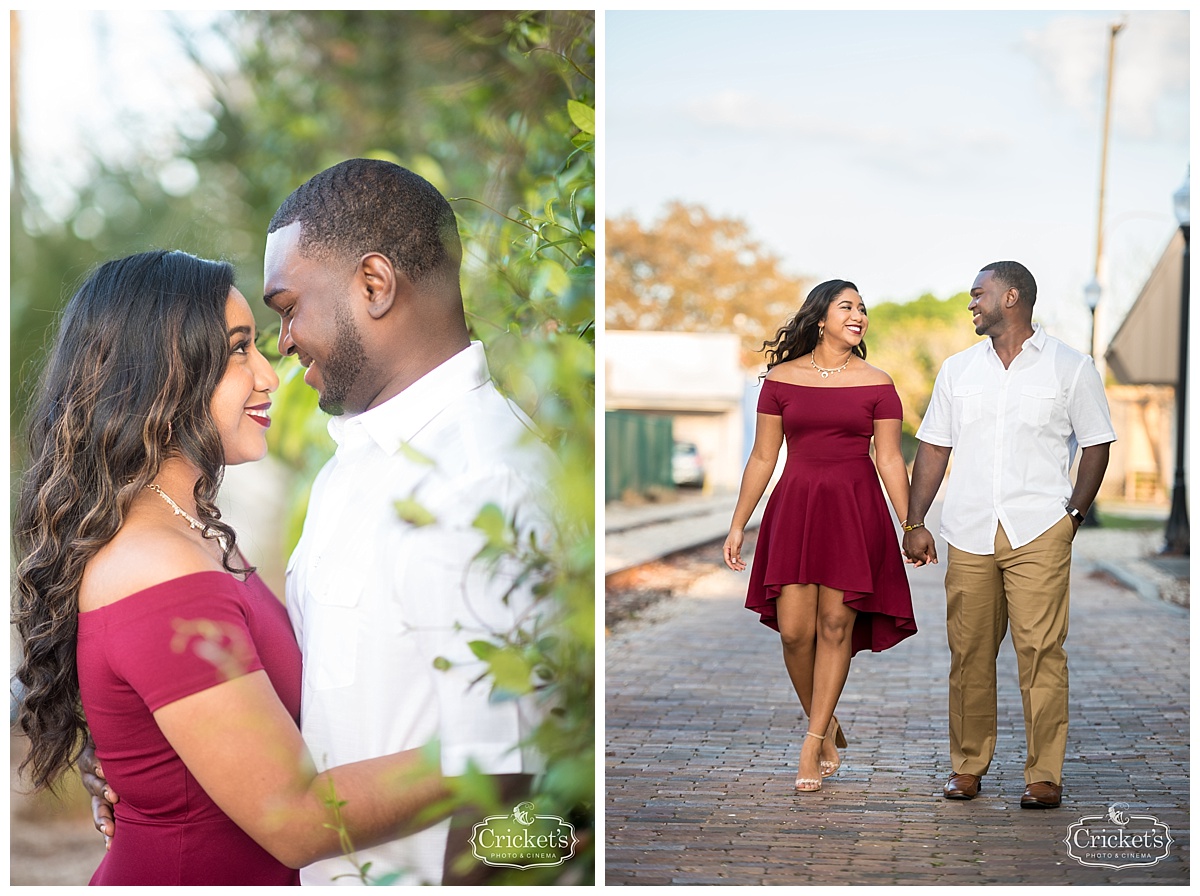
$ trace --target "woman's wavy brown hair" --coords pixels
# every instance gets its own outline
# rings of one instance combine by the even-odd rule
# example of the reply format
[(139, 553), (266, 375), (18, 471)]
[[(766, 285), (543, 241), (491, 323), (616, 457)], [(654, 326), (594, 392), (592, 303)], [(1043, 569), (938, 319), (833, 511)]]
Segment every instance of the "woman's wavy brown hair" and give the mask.
[(31, 743), (22, 765), (37, 789), (50, 788), (77, 758), (87, 732), (76, 669), (78, 591), (86, 563), (118, 532), (132, 503), (156, 477), (166, 457), (184, 456), (201, 471), (193, 495), (205, 533), (226, 539), (222, 564), (232, 572), (247, 572), (234, 563), (236, 533), (221, 519), (215, 501), (223, 473), (225, 455), (209, 404), (230, 357), (225, 305), (234, 281), (232, 266), (176, 251), (152, 251), (105, 263), (92, 273), (66, 306), (29, 418), (30, 462), (21, 483), (13, 536), (17, 559), (14, 619), (22, 642), (22, 658), (16, 674), (22, 691), (18, 721)]
[[(811, 290), (801, 307), (777, 332), (774, 339), (763, 343), (761, 350), (766, 352), (767, 370), (780, 363), (801, 357), (813, 351), (819, 340), (819, 323), (826, 315), (829, 306), (843, 291), (850, 289), (859, 292), (854, 283), (843, 280), (830, 280), (819, 284)], [(867, 355), (866, 341), (861, 341), (851, 352), (866, 360)]]

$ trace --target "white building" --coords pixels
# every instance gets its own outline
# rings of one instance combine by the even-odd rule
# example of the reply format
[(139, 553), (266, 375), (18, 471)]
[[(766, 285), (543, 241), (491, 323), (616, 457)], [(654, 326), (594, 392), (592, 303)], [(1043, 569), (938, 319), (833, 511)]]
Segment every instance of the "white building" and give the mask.
[(735, 334), (626, 331), (605, 330), (604, 341), (605, 379), (605, 409), (663, 414), (674, 418), (674, 439), (696, 443), (707, 470), (708, 485), (717, 490), (737, 490), (745, 457), (743, 397), (746, 391), (746, 374), (741, 365), (739, 339)]

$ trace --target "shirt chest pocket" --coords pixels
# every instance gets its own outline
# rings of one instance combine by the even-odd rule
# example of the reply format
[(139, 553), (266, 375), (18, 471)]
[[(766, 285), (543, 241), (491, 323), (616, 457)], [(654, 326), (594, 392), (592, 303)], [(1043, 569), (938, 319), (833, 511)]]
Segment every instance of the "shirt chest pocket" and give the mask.
[(347, 577), (323, 576), (318, 574), (312, 577), (306, 597), (304, 652), (305, 681), (317, 691), (348, 687), (355, 683), (358, 664), (357, 660), (363, 609), (360, 605), (363, 592), (363, 583), (346, 581)]
[(1029, 385), (1022, 388), (1020, 397), (1019, 414), (1021, 421), (1029, 425), (1040, 427), (1049, 423), (1052, 417), (1058, 392), (1053, 386), (1039, 385)]
[(979, 420), (982, 415), (982, 386), (963, 386), (955, 388), (952, 394), (952, 403), (953, 415), (961, 425), (967, 425)]

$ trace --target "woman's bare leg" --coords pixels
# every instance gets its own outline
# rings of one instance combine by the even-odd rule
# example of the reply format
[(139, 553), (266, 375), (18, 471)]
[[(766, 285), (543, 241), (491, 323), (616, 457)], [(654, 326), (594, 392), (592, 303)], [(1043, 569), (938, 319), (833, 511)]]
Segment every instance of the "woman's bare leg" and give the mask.
[(817, 635), (813, 679), (813, 702), (810, 723), (822, 734), (830, 722), (847, 678), (851, 660), (851, 637), (857, 612), (844, 603), (844, 592), (821, 585), (818, 594)]
[[(780, 596), (776, 600), (777, 621), (779, 625), (785, 665), (794, 689), (809, 720), (810, 730), (818, 734), (825, 733), (828, 721), (820, 728), (812, 722), (812, 707), (814, 684), (814, 670), (817, 656), (818, 628), (818, 586), (805, 584), (782, 585)], [(813, 755), (806, 762), (803, 752), (798, 777), (813, 779), (819, 778), (819, 760), (824, 759), (838, 761), (833, 739), (822, 741), (815, 738), (804, 738), (804, 746), (808, 746)]]
[[(824, 586), (818, 586), (816, 642), (812, 683), (811, 711), (809, 715), (810, 730), (826, 734), (848, 675), (851, 659), (851, 636), (857, 612), (844, 604), (844, 592)], [(821, 758), (838, 759), (831, 737), (823, 742), (808, 738), (801, 756), (802, 769), (816, 763)]]
[(800, 584), (783, 585), (776, 601), (776, 610), (785, 665), (791, 681), (806, 715), (810, 712), (813, 690), (813, 675), (817, 635), (818, 586), (814, 585)]

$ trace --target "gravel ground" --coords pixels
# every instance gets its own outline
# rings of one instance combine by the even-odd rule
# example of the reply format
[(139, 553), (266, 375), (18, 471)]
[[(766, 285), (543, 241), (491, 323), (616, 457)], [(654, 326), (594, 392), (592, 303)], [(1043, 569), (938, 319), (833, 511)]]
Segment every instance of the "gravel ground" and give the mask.
[[(726, 569), (722, 557), (723, 539), (664, 557), (657, 561), (607, 576), (605, 591), (605, 624), (607, 633), (622, 632), (634, 626), (652, 624), (674, 611), (673, 598), (688, 591), (698, 579)], [(746, 533), (744, 551), (748, 555), (752, 552), (757, 536), (757, 528)]]

